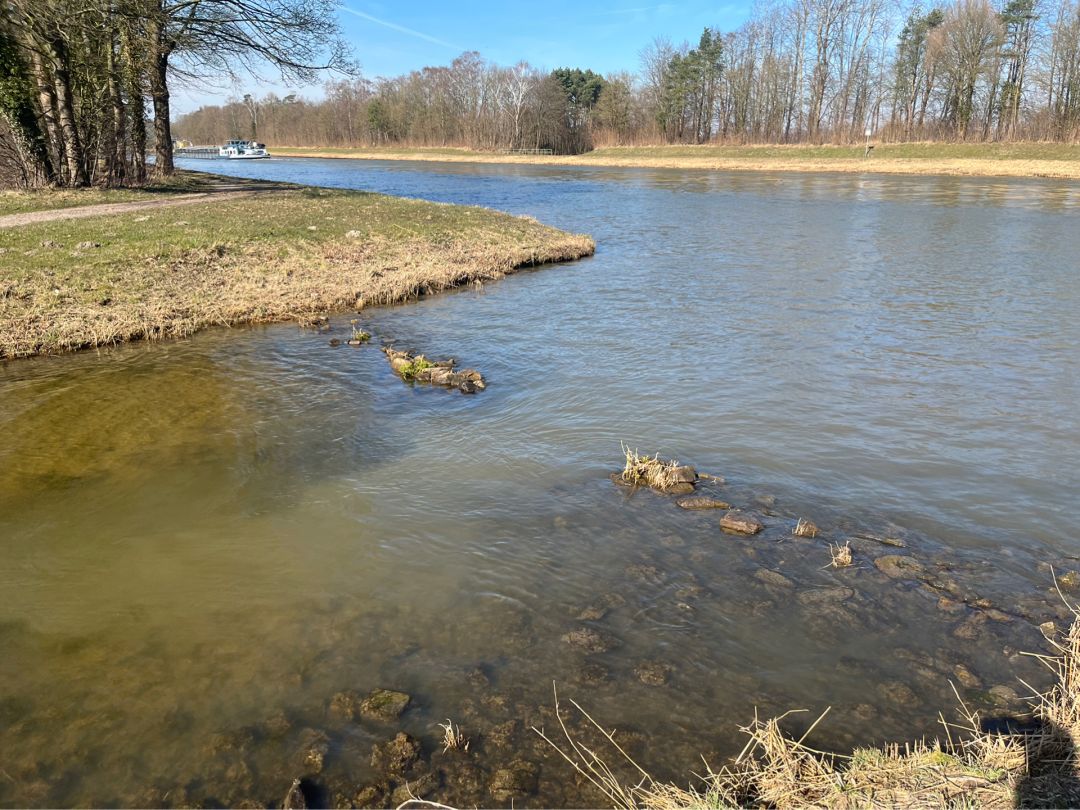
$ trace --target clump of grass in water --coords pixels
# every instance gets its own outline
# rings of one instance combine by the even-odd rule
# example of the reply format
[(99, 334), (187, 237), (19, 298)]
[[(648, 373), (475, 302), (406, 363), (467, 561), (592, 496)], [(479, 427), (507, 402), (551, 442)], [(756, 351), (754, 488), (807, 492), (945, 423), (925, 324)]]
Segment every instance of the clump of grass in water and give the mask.
[(402, 367), (400, 374), (403, 379), (407, 381), (415, 381), (417, 375), (423, 371), (434, 367), (436, 365), (428, 360), (422, 355), (416, 355), (409, 363)]
[(352, 326), (352, 333), (351, 340), (363, 343), (370, 341), (372, 335), (361, 329), (357, 326), (358, 322), (358, 319), (352, 319), (350, 322)]
[(641, 455), (635, 450), (631, 450), (623, 443), (622, 448), (625, 455), (625, 464), (621, 475), (623, 480), (629, 483), (637, 485), (644, 485), (663, 490), (669, 489), (680, 482), (676, 471), (682, 467), (676, 460), (662, 461), (657, 453), (655, 456)]
[(842, 546), (838, 544), (830, 547), (831, 562), (831, 566), (836, 568), (847, 567), (853, 564), (853, 553), (850, 544), (850, 540)]
[(823, 753), (803, 744), (827, 711), (796, 741), (779, 726), (787, 715), (765, 721), (757, 718), (742, 731), (751, 739), (734, 763), (715, 772), (709, 768), (700, 785), (686, 788), (656, 781), (618, 745), (616, 739), (575, 702), (571, 704), (610, 744), (614, 751), (611, 764), (594, 749), (577, 742), (567, 728), (555, 696), (556, 715), (566, 742), (555, 743), (541, 729), (533, 729), (617, 807), (677, 810), (755, 806), (780, 808), (925, 807), (1080, 807), (1080, 610), (1069, 604), (1075, 618), (1066, 637), (1053, 643), (1059, 654), (1039, 657), (1056, 675), (1056, 685), (1031, 701), (1037, 726), (1004, 733), (984, 731), (978, 714), (961, 703), (962, 724), (945, 723), (946, 739), (911, 744), (858, 749), (848, 756)]
[(444, 730), (443, 741), (443, 753), (453, 750), (469, 751), (470, 740), (464, 736), (459, 727), (454, 725), (451, 719), (447, 719), (446, 724), (437, 724)]

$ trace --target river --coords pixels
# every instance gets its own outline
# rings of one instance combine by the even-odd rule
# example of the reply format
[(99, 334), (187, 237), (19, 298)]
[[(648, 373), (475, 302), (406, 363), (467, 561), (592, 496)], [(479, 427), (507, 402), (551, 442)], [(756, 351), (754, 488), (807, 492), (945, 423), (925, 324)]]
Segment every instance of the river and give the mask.
[[(625, 744), (656, 777), (684, 782), (743, 747), (738, 725), (797, 707), (794, 732), (833, 706), (813, 737), (819, 747), (841, 748), (935, 733), (957, 702), (948, 680), (987, 714), (1018, 712), (1019, 676), (1045, 683), (1038, 664), (1019, 652), (1046, 650), (1038, 624), (1066, 619), (1049, 572), (1079, 565), (1075, 512), (1080, 484), (1080, 184), (1054, 181), (277, 159), (252, 163), (188, 161), (185, 167), (499, 208), (596, 237), (596, 257), (361, 315), (374, 340), (456, 358), (485, 372), (490, 387), (474, 397), (400, 382), (376, 348), (331, 348), (326, 335), (291, 324), (206, 331), (190, 339), (0, 364), (0, 650), (0, 802), (5, 806), (280, 802), (293, 777), (308, 773), (328, 803), (373, 781), (371, 747), (403, 728), (436, 753), (447, 717), (473, 740), (467, 773), (446, 765), (432, 796), (451, 803), (545, 806), (596, 802), (529, 727), (554, 728), (552, 683), (606, 726), (625, 730)], [(752, 540), (720, 533), (716, 513), (680, 511), (669, 497), (615, 487), (607, 476), (622, 466), (621, 443), (725, 477), (708, 492), (764, 516), (767, 531)], [(343, 720), (328, 709), (335, 694), (382, 687), (411, 694), (410, 709), (393, 725)], [(499, 793), (495, 784), (516, 759), (540, 766), (515, 792)], [(830, 569), (830, 544), (852, 541), (856, 565)], [(589, 653), (567, 639), (582, 626), (597, 630), (603, 651)], [(874, 563), (883, 554), (914, 558), (916, 574)], [(823, 528), (814, 541), (790, 536), (799, 516)], [(320, 774), (303, 760), (314, 739), (325, 751)], [(340, 337), (354, 313), (332, 319)]]

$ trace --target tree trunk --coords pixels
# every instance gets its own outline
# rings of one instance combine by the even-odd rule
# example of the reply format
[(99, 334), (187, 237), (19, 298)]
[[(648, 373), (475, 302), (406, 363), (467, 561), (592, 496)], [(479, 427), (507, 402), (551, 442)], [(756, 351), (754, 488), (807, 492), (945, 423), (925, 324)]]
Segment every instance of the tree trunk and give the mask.
[(149, 74), (150, 93), (154, 110), (155, 150), (155, 172), (162, 176), (172, 175), (175, 169), (174, 165), (170, 118), (170, 99), (167, 81), (168, 61), (172, 47), (165, 40), (163, 25), (160, 20), (153, 19), (148, 22), (152, 50)]

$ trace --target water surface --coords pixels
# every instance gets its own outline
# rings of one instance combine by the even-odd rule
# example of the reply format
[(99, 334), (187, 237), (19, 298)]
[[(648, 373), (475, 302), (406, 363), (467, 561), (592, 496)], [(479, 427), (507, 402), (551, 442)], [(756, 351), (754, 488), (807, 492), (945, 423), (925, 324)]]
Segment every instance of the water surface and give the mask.
[[(448, 716), (474, 738), (480, 788), (472, 792), (449, 779), (436, 797), (463, 805), (502, 803), (485, 790), (494, 770), (519, 757), (541, 764), (537, 794), (515, 797), (516, 805), (581, 804), (597, 799), (575, 784), (528, 727), (551, 724), (552, 682), (630, 740), (643, 763), (661, 777), (688, 780), (704, 754), (717, 763), (742, 746), (737, 727), (760, 712), (834, 707), (817, 744), (838, 747), (932, 733), (960, 664), (976, 676), (964, 695), (990, 712), (1016, 709), (989, 689), (1039, 675), (1019, 651), (1041, 648), (1037, 624), (1058, 614), (1046, 564), (1069, 565), (1077, 553), (1073, 511), (1080, 482), (1078, 217), (1080, 186), (1059, 181), (754, 174), (296, 159), (211, 165), (217, 171), (496, 207), (596, 237), (596, 257), (362, 316), (379, 341), (455, 358), (483, 370), (491, 387), (474, 397), (400, 383), (375, 347), (332, 349), (327, 335), (290, 325), (209, 331), (187, 340), (0, 365), (0, 539), (0, 803), (14, 805), (280, 802), (313, 729), (327, 734), (330, 746), (318, 784), (345, 796), (372, 779), (369, 749), (398, 729), (328, 717), (330, 697), (341, 690), (404, 689), (415, 699), (399, 724), (432, 749)], [(606, 476), (621, 465), (620, 443), (673, 456), (728, 479), (711, 493), (762, 514), (769, 528), (752, 541), (721, 534), (716, 514), (679, 511), (668, 497), (616, 488)], [(872, 560), (894, 552), (917, 557), (933, 575), (889, 580)], [(618, 646), (589, 655), (562, 638), (583, 625), (604, 631)], [(829, 543), (854, 538), (857, 567), (829, 570)], [(810, 517), (825, 531), (814, 541), (789, 536), (796, 517)], [(667, 668), (667, 685), (649, 685), (641, 675)], [(348, 312), (333, 320), (338, 337), (348, 329)], [(898, 539), (904, 550), (861, 536)], [(988, 619), (979, 599), (1004, 613)]]

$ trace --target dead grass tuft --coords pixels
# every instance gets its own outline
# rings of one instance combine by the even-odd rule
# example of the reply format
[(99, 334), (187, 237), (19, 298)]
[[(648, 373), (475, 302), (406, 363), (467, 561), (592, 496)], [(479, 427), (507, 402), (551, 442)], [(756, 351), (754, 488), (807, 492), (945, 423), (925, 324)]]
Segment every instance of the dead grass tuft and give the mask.
[(849, 541), (842, 545), (836, 544), (830, 546), (831, 566), (835, 568), (839, 568), (851, 566), (853, 562), (853, 552)]
[(625, 464), (621, 476), (624, 481), (636, 485), (644, 485), (660, 490), (670, 489), (681, 482), (677, 472), (681, 467), (677, 460), (662, 461), (657, 453), (655, 456), (642, 455), (623, 444), (622, 449), (625, 456)]
[(741, 730), (750, 738), (742, 753), (728, 766), (716, 771), (710, 768), (692, 785), (685, 787), (655, 782), (576, 702), (571, 704), (611, 745), (604, 754), (580, 744), (567, 729), (556, 693), (555, 706), (563, 738), (557, 743), (539, 729), (533, 729), (617, 807), (665, 810), (753, 806), (787, 808), (914, 807), (918, 808), (995, 807), (1080, 807), (1080, 614), (1073, 605), (1074, 620), (1067, 637), (1055, 643), (1057, 655), (1040, 657), (1056, 675), (1056, 686), (1032, 699), (1034, 726), (1011, 732), (984, 732), (979, 714), (960, 703), (960, 723), (944, 723), (944, 739), (873, 749), (857, 749), (850, 755), (829, 754), (809, 747), (805, 741), (829, 711), (824, 712), (798, 740), (788, 735), (781, 726), (787, 715), (764, 721), (758, 718)]
[(460, 727), (454, 725), (452, 721), (448, 718), (446, 724), (438, 724), (443, 730), (443, 753), (453, 750), (469, 751), (470, 741), (461, 731)]

